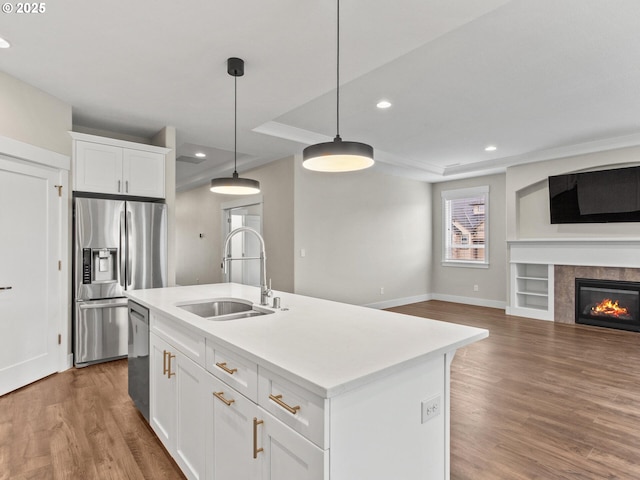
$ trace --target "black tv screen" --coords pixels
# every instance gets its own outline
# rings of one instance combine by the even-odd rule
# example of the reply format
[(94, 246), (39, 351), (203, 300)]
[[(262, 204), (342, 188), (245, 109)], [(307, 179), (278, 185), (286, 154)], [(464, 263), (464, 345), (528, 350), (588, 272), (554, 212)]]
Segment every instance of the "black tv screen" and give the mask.
[(622, 222), (640, 222), (640, 166), (570, 174), (549, 177), (550, 220), (552, 224), (597, 223)]

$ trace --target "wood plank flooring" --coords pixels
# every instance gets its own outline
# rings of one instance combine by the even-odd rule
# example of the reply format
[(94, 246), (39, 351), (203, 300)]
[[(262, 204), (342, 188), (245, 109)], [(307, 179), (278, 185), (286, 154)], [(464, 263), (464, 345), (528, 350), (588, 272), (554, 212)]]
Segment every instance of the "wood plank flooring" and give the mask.
[(127, 359), (67, 371), (53, 375), (0, 398), (0, 480), (63, 479), (67, 480), (144, 479), (172, 480), (185, 478), (134, 406), (127, 393)]
[[(451, 480), (553, 480), (640, 479), (640, 334), (592, 327), (568, 325), (506, 316), (502, 310), (433, 301), (390, 309), (397, 312), (486, 328), (490, 330), (489, 338), (458, 351), (452, 365)], [(54, 375), (0, 398), (0, 480), (77, 479), (180, 479), (184, 478), (128, 398), (126, 359)]]
[(502, 310), (433, 301), (391, 309), (398, 312), (490, 329), (489, 338), (458, 351), (452, 365), (451, 426), (451, 480), (539, 479), (550, 480), (640, 479), (640, 334), (588, 326), (570, 325), (506, 316)]

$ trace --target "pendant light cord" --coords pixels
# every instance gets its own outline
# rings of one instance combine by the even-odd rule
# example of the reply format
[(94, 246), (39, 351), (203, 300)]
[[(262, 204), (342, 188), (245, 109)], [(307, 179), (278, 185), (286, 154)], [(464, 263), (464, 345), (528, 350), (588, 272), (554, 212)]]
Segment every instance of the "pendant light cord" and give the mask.
[(237, 78), (238, 77), (234, 76), (234, 174), (237, 174)]
[(337, 66), (336, 71), (336, 81), (337, 85), (336, 94), (336, 120), (337, 128), (336, 139), (340, 139), (340, 133), (339, 135), (340, 127), (339, 117), (340, 85), (339, 81), (340, 77), (340, 0), (337, 0), (337, 40), (336, 44), (337, 48), (336, 59)]

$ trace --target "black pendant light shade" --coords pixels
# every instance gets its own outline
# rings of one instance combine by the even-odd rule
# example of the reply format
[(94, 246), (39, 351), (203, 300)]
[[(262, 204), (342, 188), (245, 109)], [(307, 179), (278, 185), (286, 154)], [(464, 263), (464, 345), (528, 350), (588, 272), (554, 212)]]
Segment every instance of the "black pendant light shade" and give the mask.
[(373, 148), (369, 145), (364, 143), (342, 140), (339, 133), (339, 89), (340, 85), (339, 78), (340, 13), (340, 1), (337, 0), (337, 56), (336, 81), (337, 85), (336, 92), (336, 118), (337, 132), (333, 141), (311, 145), (303, 150), (303, 166), (310, 170), (326, 172), (346, 172), (366, 169), (374, 164)]
[(255, 194), (260, 192), (260, 183), (256, 180), (245, 178), (240, 178), (237, 172), (234, 172), (232, 177), (215, 178), (211, 180), (210, 191), (216, 193), (235, 195), (240, 195)]
[(234, 77), (234, 171), (231, 177), (216, 178), (211, 180), (210, 191), (216, 193), (234, 195), (242, 195), (255, 194), (260, 192), (260, 183), (256, 180), (244, 178), (240, 178), (237, 171), (237, 77), (244, 75), (244, 61), (239, 58), (232, 57), (227, 60), (227, 68), (228, 74)]
[(303, 166), (310, 170), (328, 172), (343, 172), (354, 171), (368, 168), (374, 164), (373, 155), (373, 149), (370, 145), (358, 142), (348, 141), (343, 141), (338, 134), (332, 142), (328, 142), (311, 145), (303, 150)]

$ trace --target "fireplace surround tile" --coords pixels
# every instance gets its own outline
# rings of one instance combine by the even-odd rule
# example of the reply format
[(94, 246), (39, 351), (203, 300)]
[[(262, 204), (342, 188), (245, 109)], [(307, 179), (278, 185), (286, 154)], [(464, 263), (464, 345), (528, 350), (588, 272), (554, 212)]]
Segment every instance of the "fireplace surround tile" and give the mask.
[(631, 281), (640, 282), (640, 268), (603, 267), (563, 265), (554, 265), (554, 320), (560, 323), (575, 324), (575, 278), (584, 278), (608, 280)]

